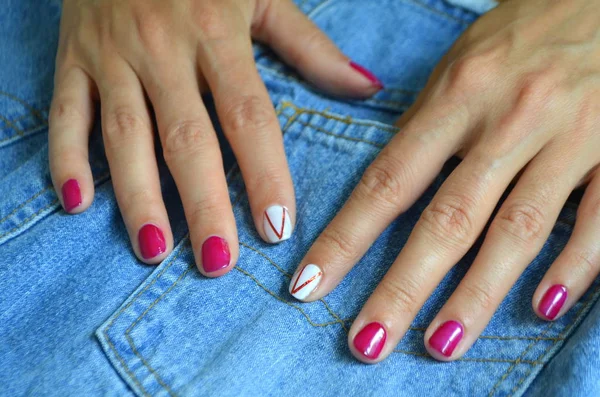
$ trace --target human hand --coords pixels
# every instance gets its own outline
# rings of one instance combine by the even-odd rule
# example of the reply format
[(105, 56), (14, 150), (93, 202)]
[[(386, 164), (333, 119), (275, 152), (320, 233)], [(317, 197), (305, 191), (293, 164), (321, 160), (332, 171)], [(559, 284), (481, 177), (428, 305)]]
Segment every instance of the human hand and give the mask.
[[(548, 0), (508, 1), (479, 19), (465, 32), (437, 67), (415, 104), (397, 122), (404, 129), (386, 146), (364, 174), (348, 201), (306, 254), (290, 283), (290, 293), (300, 300), (313, 301), (322, 298), (338, 284), (386, 227), (421, 195), (453, 154), (464, 159), (448, 178), (423, 213), (406, 244), (353, 323), (347, 338), (352, 353), (360, 360), (371, 364), (383, 360), (403, 337), (422, 305), (452, 266), (464, 256), (491, 220), (483, 245), (466, 276), (426, 330), (424, 337), (426, 348), (436, 360), (454, 360), (463, 355), (476, 340), (513, 284), (543, 247), (570, 193), (578, 186), (589, 184), (578, 211), (577, 223), (569, 243), (545, 275), (533, 297), (533, 308), (540, 318), (552, 321), (566, 312), (588, 288), (600, 270), (600, 65), (600, 2), (589, 0), (562, 2)], [(517, 183), (492, 220), (492, 214), (512, 180)]]
[(210, 89), (214, 97), (218, 116), (243, 173), (256, 227), (264, 240), (273, 243), (289, 238), (295, 218), (294, 191), (283, 148), (281, 132), (267, 92), (257, 72), (251, 45), (251, 38), (267, 43), (311, 82), (334, 95), (361, 97), (372, 95), (381, 88), (381, 83), (368, 72), (350, 61), (288, 0), (180, 0), (158, 1), (136, 0), (64, 0), (49, 130), (49, 156), (53, 183), (67, 213), (83, 212), (92, 203), (94, 186), (88, 160), (88, 134), (93, 121), (94, 99), (100, 99), (104, 143), (117, 199), (136, 254), (143, 261), (154, 264), (163, 260), (173, 247), (173, 239), (161, 193), (154, 147), (152, 125), (148, 104), (154, 108), (165, 160), (174, 178), (182, 200), (198, 267), (207, 276), (220, 276), (231, 269), (239, 254), (236, 228), (230, 202), (217, 138), (200, 95)]

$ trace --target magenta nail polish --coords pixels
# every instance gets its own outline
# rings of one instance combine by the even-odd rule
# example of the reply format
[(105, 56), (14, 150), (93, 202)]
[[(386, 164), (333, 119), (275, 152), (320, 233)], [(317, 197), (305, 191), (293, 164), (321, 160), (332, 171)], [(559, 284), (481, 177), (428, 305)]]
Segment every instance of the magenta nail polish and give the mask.
[(64, 206), (66, 211), (70, 212), (82, 204), (82, 197), (79, 184), (77, 180), (73, 179), (69, 179), (63, 184), (62, 189), (62, 194)]
[(545, 317), (550, 320), (555, 319), (558, 314), (563, 306), (568, 296), (568, 292), (566, 287), (562, 285), (552, 285), (547, 291), (541, 300), (538, 307), (540, 313)]
[(376, 359), (380, 354), (385, 344), (387, 335), (384, 326), (377, 322), (367, 324), (354, 338), (353, 343), (356, 350), (369, 359)]
[(228, 244), (226, 240), (217, 236), (211, 236), (202, 244), (202, 265), (206, 273), (214, 272), (224, 268), (229, 265), (231, 257)]
[(429, 339), (429, 345), (440, 353), (446, 357), (450, 357), (463, 336), (463, 327), (458, 321), (447, 321), (438, 328)]
[(139, 230), (138, 237), (139, 245), (142, 256), (145, 259), (151, 259), (165, 252), (166, 250), (166, 243), (163, 232), (156, 226), (152, 224), (146, 224)]
[(358, 72), (368, 79), (374, 86), (380, 89), (384, 88), (383, 83), (370, 71), (364, 67), (352, 61), (351, 60), (350, 65), (351, 67)]

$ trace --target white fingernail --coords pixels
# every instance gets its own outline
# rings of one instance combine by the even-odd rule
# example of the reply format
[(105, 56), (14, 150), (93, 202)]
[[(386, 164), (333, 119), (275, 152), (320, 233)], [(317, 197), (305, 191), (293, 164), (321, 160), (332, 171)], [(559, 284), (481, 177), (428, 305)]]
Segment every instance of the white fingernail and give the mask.
[(298, 273), (292, 279), (289, 287), (289, 291), (292, 296), (299, 300), (303, 300), (318, 286), (323, 274), (320, 268), (316, 265), (312, 264), (308, 264)]
[(268, 242), (275, 243), (286, 240), (292, 235), (292, 225), (288, 210), (284, 207), (279, 205), (274, 205), (268, 208), (267, 208), (263, 215), (263, 230)]

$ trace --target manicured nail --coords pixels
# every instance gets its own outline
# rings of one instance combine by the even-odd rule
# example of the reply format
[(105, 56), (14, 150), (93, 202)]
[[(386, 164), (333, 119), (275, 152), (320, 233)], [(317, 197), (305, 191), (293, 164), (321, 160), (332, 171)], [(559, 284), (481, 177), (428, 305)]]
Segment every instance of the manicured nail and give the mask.
[(228, 244), (226, 240), (217, 236), (211, 236), (202, 244), (202, 265), (206, 273), (214, 272), (227, 267), (230, 263), (231, 256)]
[(438, 328), (429, 339), (429, 345), (440, 353), (446, 357), (450, 357), (463, 336), (463, 327), (459, 322), (453, 321), (447, 321)]
[(289, 239), (292, 233), (292, 225), (288, 211), (285, 207), (278, 205), (274, 205), (266, 209), (263, 216), (263, 230), (268, 242), (275, 243)]
[(369, 359), (375, 360), (381, 352), (385, 344), (387, 335), (384, 326), (376, 321), (365, 326), (354, 338), (353, 343), (355, 348), (363, 355)]
[(299, 300), (303, 300), (318, 286), (323, 274), (320, 268), (316, 265), (312, 264), (308, 264), (299, 272), (293, 277), (290, 283), (289, 290), (290, 294)]
[(545, 317), (550, 320), (554, 320), (560, 311), (564, 304), (568, 296), (568, 292), (566, 287), (562, 285), (552, 285), (547, 291), (544, 296), (541, 300), (539, 304), (539, 312)]
[(350, 65), (353, 69), (357, 71), (369, 80), (373, 85), (379, 89), (383, 89), (384, 87), (383, 83), (370, 71), (364, 67), (352, 61), (351, 60)]
[(151, 259), (165, 252), (166, 250), (166, 242), (163, 233), (160, 228), (152, 224), (145, 224), (139, 231), (138, 237), (141, 254), (144, 259)]
[(79, 183), (74, 179), (69, 179), (63, 184), (62, 189), (62, 194), (64, 206), (66, 211), (70, 212), (82, 204), (82, 198)]

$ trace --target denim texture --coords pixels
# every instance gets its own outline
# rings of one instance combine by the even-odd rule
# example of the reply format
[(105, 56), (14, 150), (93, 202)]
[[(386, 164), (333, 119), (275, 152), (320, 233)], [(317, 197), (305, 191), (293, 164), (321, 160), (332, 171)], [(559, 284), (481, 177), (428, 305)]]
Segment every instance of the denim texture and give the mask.
[(439, 0), (297, 0), (298, 5), (355, 61), (368, 67), (385, 83), (386, 89), (366, 101), (349, 101), (323, 96), (260, 44), (254, 47), (259, 70), (273, 99), (284, 134), (284, 142), (296, 190), (298, 222), (292, 239), (275, 246), (264, 243), (255, 232), (241, 175), (226, 148), (230, 193), (240, 236), (240, 260), (227, 276), (215, 280), (202, 277), (195, 268), (183, 213), (173, 181), (161, 163), (161, 180), (176, 244), (174, 251), (158, 268), (141, 264), (134, 256), (114, 197), (97, 122), (89, 149), (97, 191), (92, 207), (80, 216), (65, 215), (50, 184), (47, 162), (47, 112), (52, 90), (53, 63), (57, 40), (60, 2), (35, 3), (31, 0), (8, 0), (0, 22), (0, 78), (0, 360), (0, 395), (231, 396), (359, 395), (432, 396), (577, 396), (600, 395), (600, 332), (599, 279), (568, 314), (552, 324), (538, 319), (531, 309), (531, 297), (544, 272), (565, 245), (573, 229), (577, 204), (567, 203), (543, 249), (511, 291), (483, 333), (464, 358), (452, 363), (439, 363), (428, 357), (423, 346), (423, 332), (473, 262), (480, 242), (450, 272), (419, 313), (409, 331), (387, 360), (373, 367), (359, 363), (349, 353), (345, 339), (351, 322), (401, 249), (421, 212), (459, 161), (452, 159), (416, 204), (389, 226), (361, 261), (329, 296), (311, 304), (298, 303), (286, 292), (290, 276), (314, 240), (340, 208), (366, 167), (398, 130), (391, 124), (414, 100), (435, 64), (478, 14), (463, 0), (461, 8)]

